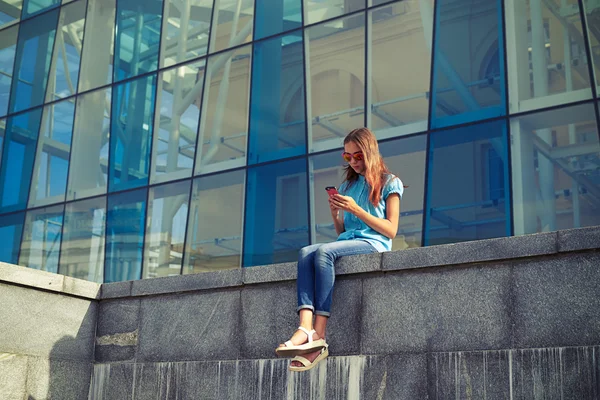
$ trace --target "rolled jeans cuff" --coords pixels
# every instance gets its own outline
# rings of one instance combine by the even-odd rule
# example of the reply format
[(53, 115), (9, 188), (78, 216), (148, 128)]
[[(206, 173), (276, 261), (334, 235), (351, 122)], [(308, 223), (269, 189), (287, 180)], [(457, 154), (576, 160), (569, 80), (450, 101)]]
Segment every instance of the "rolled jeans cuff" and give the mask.
[(302, 305), (297, 308), (297, 313), (299, 313), (302, 309), (306, 309), (310, 310), (314, 313), (315, 311), (313, 306), (311, 305)]
[(331, 312), (323, 311), (316, 311), (315, 314), (316, 315), (327, 317), (329, 318), (331, 314), (329, 313)]

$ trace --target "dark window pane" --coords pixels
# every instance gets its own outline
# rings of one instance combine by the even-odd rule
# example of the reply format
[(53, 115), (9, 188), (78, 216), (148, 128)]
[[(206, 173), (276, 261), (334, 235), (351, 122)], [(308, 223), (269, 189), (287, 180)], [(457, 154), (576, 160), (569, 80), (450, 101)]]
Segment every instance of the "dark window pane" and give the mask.
[(163, 0), (118, 0), (117, 5), (116, 31), (115, 42), (115, 58), (114, 82), (152, 71), (157, 70), (163, 4)]
[(36, 157), (30, 192), (29, 207), (35, 207), (64, 201), (67, 183), (67, 177), (69, 165), (69, 159), (75, 107), (73, 100), (66, 100), (45, 107), (38, 141)]
[(252, 79), (252, 91), (250, 125), (250, 144), (249, 163), (256, 163), (298, 155), (306, 153), (305, 137), (304, 76), (304, 63), (302, 39), (302, 31), (290, 35), (279, 37), (256, 43), (254, 47)]
[(34, 162), (42, 109), (39, 109), (8, 118), (3, 146), (2, 163), (0, 169), (0, 212), (24, 209), (26, 207)]
[(112, 102), (110, 148), (110, 161), (109, 188), (110, 192), (147, 185), (149, 172), (150, 150), (153, 129), (156, 85), (156, 75), (152, 75), (116, 86)]
[(205, 59), (197, 62), (167, 70), (159, 74), (157, 101), (153, 143), (152, 168), (150, 183), (164, 182), (191, 176), (195, 154), (205, 68)]
[(10, 112), (16, 112), (40, 105), (43, 101), (46, 91), (53, 48), (59, 11), (57, 9), (21, 23), (17, 48), (14, 73), (17, 80), (12, 86), (10, 104)]
[(437, 0), (437, 19), (435, 32), (434, 77), (432, 84), (432, 111), (431, 128), (453, 125), (495, 117), (506, 114), (505, 105), (506, 91), (505, 87), (502, 24), (502, 0), (493, 0), (479, 3), (475, 8), (470, 0)]
[(113, 70), (113, 56), (116, 0), (88, 0), (87, 20), (85, 24), (85, 41), (81, 55), (81, 70), (79, 86), (80, 92), (96, 88), (112, 82)]
[[(307, 94), (310, 98), (309, 119), (309, 152), (340, 148), (344, 136), (353, 129), (364, 125), (365, 88), (364, 84), (365, 62), (365, 14), (355, 15), (308, 28), (305, 32), (308, 59)], [(336, 48), (335, 52), (329, 50)]]
[(514, 231), (516, 235), (600, 225), (600, 147), (593, 103), (542, 112), (511, 119), (511, 155), (513, 175)]
[(66, 204), (59, 273), (69, 276), (99, 283), (103, 282), (104, 257), (105, 253), (105, 230), (106, 208), (106, 196)]
[(107, 193), (107, 177), (110, 129), (110, 116), (111, 90), (109, 88), (78, 96), (76, 109), (67, 196), (67, 200), (89, 197)]
[(312, 24), (329, 19), (344, 15), (365, 8), (366, 0), (304, 0), (304, 18), (305, 24)]
[(303, 158), (295, 160), (276, 163), (249, 169), (246, 190), (246, 201), (243, 266), (253, 266), (292, 261), (296, 260), (298, 250), (309, 243), (308, 224), (308, 208), (306, 160)]
[(50, 79), (48, 86), (46, 97), (47, 102), (72, 95), (77, 92), (80, 62), (80, 54), (82, 49), (83, 33), (87, 1), (81, 0), (62, 8), (59, 23), (50, 72)]
[(0, 216), (0, 242), (3, 244), (0, 247), (0, 261), (13, 264), (17, 264), (24, 219), (24, 212), (13, 214)]
[(188, 0), (181, 2), (175, 2), (170, 0), (165, 2), (165, 8), (162, 31), (162, 46), (160, 67), (166, 67), (205, 55), (207, 51), (212, 12), (213, 0)]
[(0, 116), (6, 115), (8, 111), (11, 84), (12, 80), (17, 41), (17, 36), (20, 25), (16, 25), (0, 32)]
[(179, 275), (182, 267), (184, 242), (188, 212), (188, 203), (191, 180), (150, 188), (148, 204), (148, 218), (144, 258), (143, 278), (148, 278)]
[(227, 173), (198, 178), (194, 180), (187, 235), (183, 273), (188, 274), (235, 268), (239, 269), (242, 249), (242, 226), (244, 183), (245, 174), (243, 170)]
[(506, 125), (504, 120), (431, 133), (428, 179), (428, 195), (426, 208), (425, 245), (432, 245), (507, 236), (511, 234), (510, 223), (510, 204), (507, 190), (498, 192), (498, 188), (508, 188), (508, 157)]
[(237, 0), (232, 2), (222, 1), (216, 1), (213, 18), (210, 48), (210, 53), (215, 52), (243, 44), (252, 40), (254, 0)]
[(208, 59), (206, 83), (204, 87), (197, 159), (196, 166), (196, 174), (200, 174), (238, 167), (245, 165), (248, 127), (248, 106), (250, 86), (251, 46), (246, 46), (237, 50), (218, 54)]
[(274, 2), (269, 0), (256, 0), (255, 9), (255, 40), (292, 30), (298, 28), (302, 25), (302, 0), (283, 0)]
[(106, 229), (106, 251), (105, 282), (113, 282), (140, 279), (141, 275), (145, 227), (147, 188), (135, 191), (109, 196)]
[[(592, 98), (592, 94), (584, 34), (580, 14), (579, 2), (575, 0), (548, 1), (528, 0), (504, 1), (506, 9), (507, 66), (508, 70), (510, 109), (511, 113), (527, 111)], [(596, 40), (596, 47), (592, 50), (595, 54), (594, 58), (598, 61), (598, 42), (591, 34), (592, 43)]]
[(56, 273), (58, 272), (58, 268), (63, 220), (64, 205), (49, 207), (26, 212), (27, 213), (19, 260), (19, 264), (23, 266), (40, 270)]
[(60, 5), (60, 0), (24, 0), (23, 13), (23, 18), (27, 18), (37, 13), (53, 7), (56, 7)]
[(370, 111), (368, 122), (379, 139), (426, 131), (429, 107), (431, 47), (433, 8), (429, 1), (401, 1), (369, 11), (369, 21), (371, 25), (370, 44), (371, 48), (370, 55), (370, 100), (371, 106), (366, 109)]

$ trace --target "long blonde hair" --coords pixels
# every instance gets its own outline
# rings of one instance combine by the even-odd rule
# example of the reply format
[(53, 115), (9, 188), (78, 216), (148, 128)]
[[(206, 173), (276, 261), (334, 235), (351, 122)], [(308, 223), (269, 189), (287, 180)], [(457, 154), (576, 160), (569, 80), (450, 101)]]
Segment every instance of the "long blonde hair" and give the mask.
[[(382, 189), (387, 182), (390, 172), (381, 156), (375, 135), (367, 128), (363, 127), (352, 130), (344, 139), (344, 145), (351, 142), (355, 143), (363, 153), (365, 165), (364, 177), (370, 189), (369, 200), (374, 206), (378, 205), (381, 199)], [(345, 177), (344, 181), (347, 181), (349, 187), (355, 183), (358, 179), (359, 175), (349, 165), (345, 167)]]

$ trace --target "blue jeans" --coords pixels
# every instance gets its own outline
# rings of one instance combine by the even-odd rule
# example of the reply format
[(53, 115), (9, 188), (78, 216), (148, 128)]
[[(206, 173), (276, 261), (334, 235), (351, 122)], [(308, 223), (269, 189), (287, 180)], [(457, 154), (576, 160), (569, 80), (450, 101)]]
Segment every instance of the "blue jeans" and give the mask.
[(310, 245), (301, 249), (299, 255), (297, 280), (298, 312), (302, 309), (311, 309), (315, 314), (329, 317), (330, 313), (335, 275), (334, 263), (339, 257), (344, 256), (373, 253), (378, 251), (366, 241), (358, 240), (342, 240), (330, 243)]

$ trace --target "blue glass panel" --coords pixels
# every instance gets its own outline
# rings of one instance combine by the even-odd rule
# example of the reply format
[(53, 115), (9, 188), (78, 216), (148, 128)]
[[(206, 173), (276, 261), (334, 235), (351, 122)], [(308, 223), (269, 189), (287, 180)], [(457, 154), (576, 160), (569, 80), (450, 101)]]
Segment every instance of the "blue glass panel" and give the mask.
[(244, 267), (292, 261), (297, 259), (297, 253), (300, 248), (307, 245), (309, 241), (308, 226), (308, 205), (306, 163), (306, 159), (302, 158), (294, 160), (270, 164), (249, 169), (246, 188), (246, 201), (243, 262)]
[(112, 101), (110, 147), (109, 192), (148, 185), (150, 153), (150, 146), (152, 137), (156, 91), (156, 75), (152, 75), (116, 86)]
[(3, 244), (0, 247), (0, 261), (13, 264), (17, 264), (24, 219), (24, 212), (13, 214), (0, 216), (0, 242)]
[(182, 259), (188, 212), (188, 202), (191, 186), (191, 180), (188, 180), (150, 188), (148, 204), (148, 228), (144, 258), (143, 278), (149, 278), (176, 275), (181, 274)]
[(471, 0), (437, 0), (434, 58), (434, 73), (432, 85), (432, 106), (431, 127), (436, 128), (496, 117), (506, 113), (506, 89), (504, 73), (504, 59), (502, 27), (502, 0), (487, 1), (474, 8)]
[(3, 0), (5, 1), (0, 1), (1, 6), (0, 9), (0, 27), (12, 21), (19, 20), (21, 15), (22, 0), (14, 0), (10, 1)]
[(14, 75), (17, 79), (13, 81), (10, 102), (10, 112), (15, 112), (27, 109), (42, 104), (45, 96), (47, 86), (59, 10), (57, 9), (21, 23), (15, 61)]
[(255, 40), (292, 30), (298, 28), (302, 25), (302, 0), (283, 0), (274, 2), (269, 0), (256, 0), (255, 7)]
[(39, 108), (33, 111), (8, 118), (2, 152), (2, 163), (0, 169), (0, 212), (25, 209), (27, 203), (29, 188), (32, 174), (42, 110)]
[(102, 283), (103, 277), (105, 242), (106, 197), (97, 197), (88, 200), (73, 202), (66, 205), (59, 273), (76, 278)]
[(146, 206), (147, 189), (140, 190), (109, 196), (106, 229), (106, 249), (105, 282), (113, 282), (140, 279), (141, 275), (145, 228)]
[(114, 81), (118, 81), (156, 70), (158, 63), (163, 1), (159, 0), (118, 0), (117, 5), (117, 21), (115, 41), (114, 70)]
[(74, 102), (66, 100), (45, 107), (44, 111), (43, 124), (40, 129), (34, 171), (32, 179), (29, 202), (30, 207), (62, 202), (65, 198), (71, 141), (75, 108)]
[(60, 5), (60, 0), (24, 0), (23, 14), (21, 18), (27, 18), (37, 13), (45, 10), (51, 8), (56, 7)]
[(304, 0), (304, 20), (305, 24), (313, 24), (318, 22), (347, 14), (365, 8), (366, 2), (365, 0)]
[[(255, 43), (254, 48), (252, 76), (249, 164), (299, 155), (306, 152), (304, 85), (304, 63), (302, 39), (302, 31), (293, 34), (274, 38), (261, 42)], [(294, 101), (295, 107), (290, 107), (293, 92), (298, 93), (298, 98)]]
[(507, 236), (511, 235), (511, 223), (509, 193), (508, 155), (506, 125), (505, 120), (486, 123), (432, 133), (430, 140), (427, 200), (426, 204), (425, 233), (425, 245), (432, 245)]
[(26, 220), (19, 259), (19, 264), (23, 266), (40, 270), (57, 273), (60, 251), (64, 205), (49, 207), (27, 212)]
[(519, 235), (600, 225), (600, 148), (596, 115), (592, 102), (579, 105), (530, 114), (514, 118), (510, 120), (513, 206), (514, 218), (514, 234)]
[(16, 48), (19, 25), (0, 31), (0, 116), (6, 115), (8, 110), (10, 90), (12, 79)]
[(87, 0), (80, 0), (61, 9), (61, 14), (57, 31), (56, 45), (54, 47), (50, 80), (48, 86), (46, 102), (53, 101), (59, 98), (63, 98), (75, 94), (77, 91), (79, 75), (81, 45), (83, 41), (83, 29), (85, 19)]

